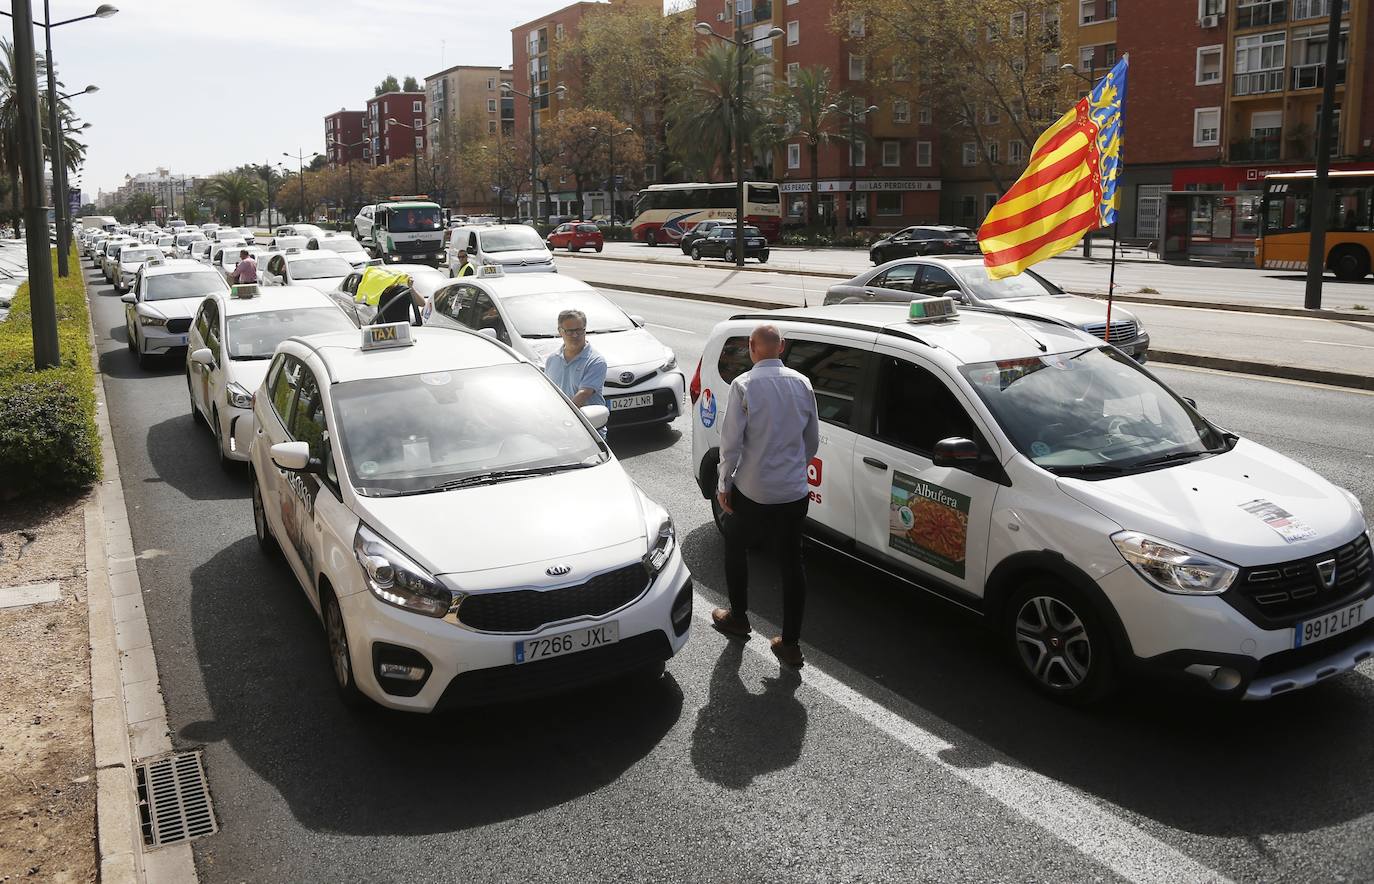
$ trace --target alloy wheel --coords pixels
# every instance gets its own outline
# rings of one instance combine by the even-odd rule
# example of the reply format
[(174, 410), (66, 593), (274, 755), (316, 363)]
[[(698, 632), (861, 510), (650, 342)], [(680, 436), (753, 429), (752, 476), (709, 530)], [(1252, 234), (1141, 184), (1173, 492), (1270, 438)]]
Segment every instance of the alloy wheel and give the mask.
[(1027, 671), (1046, 687), (1061, 691), (1071, 690), (1081, 685), (1090, 673), (1093, 665), (1093, 650), (1086, 627), (1077, 613), (1062, 600), (1051, 596), (1037, 595), (1026, 600), (1017, 613), (1015, 624), (1015, 641), (1019, 656)]
[(337, 601), (330, 597), (325, 603), (325, 615), (327, 639), (332, 666), (338, 687), (345, 690), (349, 689), (353, 683), (347, 636), (342, 617)]

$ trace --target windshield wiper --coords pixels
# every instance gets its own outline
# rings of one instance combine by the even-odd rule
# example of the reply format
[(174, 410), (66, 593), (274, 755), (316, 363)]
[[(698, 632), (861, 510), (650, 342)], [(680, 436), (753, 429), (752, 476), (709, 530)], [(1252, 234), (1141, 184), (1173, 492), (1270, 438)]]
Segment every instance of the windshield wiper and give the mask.
[(251, 355), (236, 355), (230, 356), (230, 361), (251, 361), (268, 360), (273, 358), (273, 354), (255, 354)]
[(449, 481), (418, 491), (406, 493), (422, 493), (443, 491), (472, 486), (540, 476), (571, 470), (588, 468), (597, 464), (577, 463), (525, 469), (491, 471)]
[(1132, 468), (1155, 466), (1185, 461), (1212, 455), (1219, 452), (1209, 450), (1199, 451), (1181, 451), (1139, 461), (1134, 462), (1128, 465)]
[(1053, 466), (1041, 466), (1057, 475), (1071, 476), (1078, 475), (1101, 475), (1122, 474), (1125, 468), (1116, 464), (1101, 463), (1103, 464), (1088, 464)]

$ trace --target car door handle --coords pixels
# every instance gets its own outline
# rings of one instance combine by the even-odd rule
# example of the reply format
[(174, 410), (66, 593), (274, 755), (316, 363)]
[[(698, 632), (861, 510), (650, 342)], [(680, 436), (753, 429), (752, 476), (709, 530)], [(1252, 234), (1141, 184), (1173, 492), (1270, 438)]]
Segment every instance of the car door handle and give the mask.
[(883, 470), (887, 470), (888, 466), (885, 462), (869, 456), (865, 456), (863, 459), (863, 463), (872, 467)]
[(864, 288), (864, 294), (869, 297), (874, 297), (876, 294), (874, 290), (870, 288)]

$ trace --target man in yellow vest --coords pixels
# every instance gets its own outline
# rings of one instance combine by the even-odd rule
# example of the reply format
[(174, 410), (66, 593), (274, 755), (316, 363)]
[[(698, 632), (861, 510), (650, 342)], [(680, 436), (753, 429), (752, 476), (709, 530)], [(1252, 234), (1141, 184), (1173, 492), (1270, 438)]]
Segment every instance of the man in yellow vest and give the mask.
[(472, 264), (469, 260), (465, 249), (459, 249), (456, 254), (456, 258), (458, 262), (459, 266), (454, 275), (457, 277), (469, 276), (474, 275), (474, 268)]
[(412, 277), (407, 274), (374, 266), (366, 268), (357, 288), (354, 299), (356, 304), (368, 306), (376, 310), (372, 322), (381, 323), (410, 321), (410, 306), (415, 308), (415, 324), (419, 324), (419, 313), (425, 306), (424, 298), (414, 290)]

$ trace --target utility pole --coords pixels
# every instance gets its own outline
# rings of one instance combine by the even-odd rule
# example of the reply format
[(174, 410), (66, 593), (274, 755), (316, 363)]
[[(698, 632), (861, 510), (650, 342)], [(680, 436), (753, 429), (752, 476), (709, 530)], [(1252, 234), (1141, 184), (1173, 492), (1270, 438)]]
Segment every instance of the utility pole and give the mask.
[(1319, 116), (1316, 144), (1315, 175), (1312, 184), (1309, 245), (1304, 307), (1311, 310), (1321, 309), (1323, 280), (1326, 261), (1326, 234), (1330, 208), (1329, 169), (1333, 138), (1333, 108), (1338, 70), (1340, 27), (1343, 3), (1339, 0), (1328, 0), (1330, 8), (1324, 69), (1322, 100)]
[(20, 131), (20, 161), (24, 201), (23, 213), (27, 234), (26, 240), (28, 264), (35, 368), (41, 369), (59, 366), (60, 360), (54, 287), (50, 254), (47, 242), (47, 208), (44, 204), (42, 142), (39, 112), (31, 0), (12, 0), (13, 43), (15, 66), (14, 76)]

